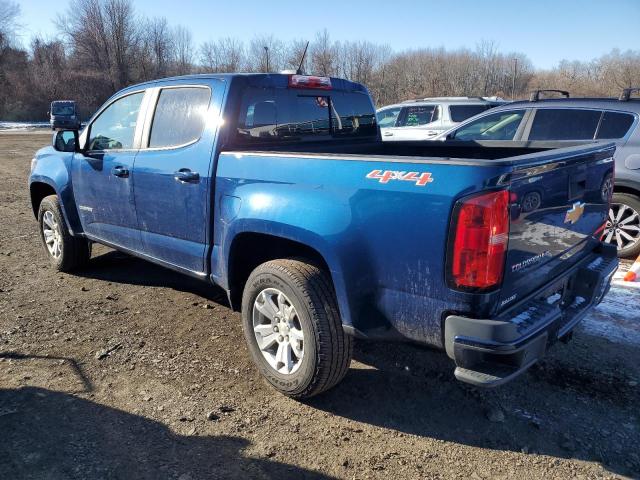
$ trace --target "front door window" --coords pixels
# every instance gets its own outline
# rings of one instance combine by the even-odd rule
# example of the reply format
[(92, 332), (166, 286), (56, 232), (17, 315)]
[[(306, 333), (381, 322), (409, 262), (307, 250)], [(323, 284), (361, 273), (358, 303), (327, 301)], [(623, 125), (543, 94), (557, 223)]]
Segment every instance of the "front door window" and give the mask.
[(144, 94), (143, 91), (129, 95), (117, 100), (106, 108), (91, 125), (89, 135), (88, 150), (93, 151), (116, 150), (130, 149), (133, 148), (134, 138), (140, 108)]

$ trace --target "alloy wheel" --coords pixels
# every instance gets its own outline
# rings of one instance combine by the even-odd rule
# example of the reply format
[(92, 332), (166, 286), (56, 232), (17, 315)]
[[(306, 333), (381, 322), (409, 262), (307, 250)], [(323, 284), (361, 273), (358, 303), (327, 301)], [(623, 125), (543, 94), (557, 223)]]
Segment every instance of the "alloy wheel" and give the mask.
[(605, 226), (603, 241), (617, 246), (618, 250), (625, 249), (631, 247), (640, 241), (640, 213), (628, 205), (616, 203), (612, 203), (610, 207), (608, 219)]
[(294, 374), (301, 365), (304, 354), (304, 335), (297, 311), (287, 296), (279, 290), (274, 288), (266, 288), (259, 293), (255, 299), (252, 314), (254, 335), (258, 346), (264, 358), (273, 369), (282, 374)]
[(52, 211), (48, 210), (44, 212), (42, 219), (42, 228), (45, 244), (51, 256), (57, 260), (62, 255), (62, 236), (60, 232), (60, 227)]

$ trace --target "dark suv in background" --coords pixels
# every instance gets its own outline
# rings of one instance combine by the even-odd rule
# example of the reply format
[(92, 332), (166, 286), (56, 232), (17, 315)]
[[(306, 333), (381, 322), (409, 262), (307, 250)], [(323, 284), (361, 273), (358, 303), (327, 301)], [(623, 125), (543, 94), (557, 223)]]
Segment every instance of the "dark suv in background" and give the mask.
[(50, 117), (50, 123), (52, 130), (67, 128), (72, 129), (79, 129), (81, 125), (79, 116), (78, 114), (76, 102), (71, 100), (55, 100), (51, 102), (50, 110), (48, 113)]
[[(616, 146), (615, 161), (615, 178), (611, 208), (603, 239), (617, 246), (620, 257), (634, 257), (640, 254), (640, 130), (638, 126), (640, 115), (640, 98), (635, 98), (631, 95), (640, 91), (639, 87), (623, 91), (619, 98), (569, 98), (569, 92), (557, 90), (539, 90), (532, 93), (529, 101), (518, 101), (494, 108), (487, 112), (472, 118), (434, 139), (450, 143), (492, 146), (540, 148), (557, 147), (559, 143), (573, 144), (600, 141), (614, 142)], [(554, 92), (562, 94), (565, 98), (540, 98), (541, 93)], [(602, 191), (606, 194), (610, 186), (605, 184)], [(536, 197), (529, 200), (536, 203)]]

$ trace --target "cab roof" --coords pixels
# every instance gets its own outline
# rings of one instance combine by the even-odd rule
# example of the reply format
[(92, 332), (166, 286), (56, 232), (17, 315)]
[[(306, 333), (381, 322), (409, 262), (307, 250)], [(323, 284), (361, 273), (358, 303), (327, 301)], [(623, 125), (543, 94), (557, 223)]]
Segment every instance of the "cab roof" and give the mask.
[(626, 101), (622, 101), (617, 98), (611, 97), (574, 97), (572, 98), (555, 98), (541, 99), (537, 101), (521, 100), (515, 101), (508, 104), (497, 107), (494, 111), (499, 111), (504, 109), (525, 108), (549, 108), (553, 107), (594, 108), (632, 112), (640, 114), (640, 98), (632, 98)]
[[(248, 85), (270, 87), (284, 88), (288, 87), (289, 77), (294, 74), (288, 73), (203, 73), (163, 78), (132, 85), (125, 88), (116, 93), (118, 94), (125, 91), (154, 86), (159, 84), (166, 85), (170, 85), (173, 83), (180, 83), (191, 80), (196, 81), (210, 79), (218, 79), (226, 82), (230, 82), (236, 79), (244, 79)], [(349, 91), (359, 91), (364, 93), (368, 93), (366, 87), (359, 83), (335, 77), (329, 77), (331, 80), (332, 90)]]

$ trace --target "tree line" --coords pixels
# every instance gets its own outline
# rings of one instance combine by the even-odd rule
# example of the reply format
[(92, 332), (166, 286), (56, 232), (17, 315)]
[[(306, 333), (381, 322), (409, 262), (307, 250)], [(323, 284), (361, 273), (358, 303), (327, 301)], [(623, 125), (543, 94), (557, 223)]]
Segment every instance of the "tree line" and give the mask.
[(536, 70), (524, 52), (500, 52), (495, 42), (481, 41), (472, 49), (425, 48), (394, 52), (389, 46), (367, 41), (335, 41), (325, 28), (310, 39), (307, 55), (300, 66), (307, 41), (303, 39), (284, 41), (273, 35), (257, 35), (247, 42), (233, 37), (213, 39), (197, 46), (188, 28), (171, 24), (164, 18), (152, 18), (135, 11), (133, 0), (71, 0), (68, 11), (56, 20), (57, 35), (52, 39), (34, 38), (26, 48), (19, 43), (20, 23), (20, 5), (10, 0), (0, 0), (0, 120), (37, 120), (46, 118), (49, 102), (54, 99), (73, 99), (79, 103), (83, 117), (87, 117), (113, 93), (128, 85), (167, 76), (209, 72), (275, 72), (302, 68), (305, 73), (341, 77), (365, 84), (369, 89), (377, 106), (412, 98), (432, 96), (501, 96), (505, 98), (522, 98), (533, 88), (559, 88), (571, 91), (572, 95), (617, 96), (623, 88), (640, 85), (640, 50), (614, 51), (590, 62), (564, 61), (551, 70)]

